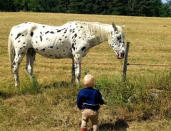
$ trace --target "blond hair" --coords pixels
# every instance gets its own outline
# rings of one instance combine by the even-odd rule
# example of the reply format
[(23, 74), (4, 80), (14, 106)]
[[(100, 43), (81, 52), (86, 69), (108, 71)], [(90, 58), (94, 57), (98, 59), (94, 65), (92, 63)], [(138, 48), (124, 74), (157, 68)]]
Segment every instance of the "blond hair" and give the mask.
[(84, 78), (83, 80), (83, 84), (87, 87), (94, 87), (94, 78), (91, 74), (87, 74)]

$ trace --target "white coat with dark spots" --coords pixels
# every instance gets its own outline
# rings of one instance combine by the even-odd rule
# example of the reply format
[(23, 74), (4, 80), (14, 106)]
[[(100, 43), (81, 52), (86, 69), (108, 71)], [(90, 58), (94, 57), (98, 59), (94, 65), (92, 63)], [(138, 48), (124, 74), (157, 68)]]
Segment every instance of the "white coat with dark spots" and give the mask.
[(19, 65), (25, 55), (27, 56), (27, 61), (26, 68), (28, 73), (32, 77), (33, 68), (33, 64), (35, 59), (35, 54), (38, 53), (41, 55), (46, 57), (59, 59), (62, 58), (70, 58), (73, 60), (72, 67), (72, 81), (76, 81), (77, 83), (80, 81), (81, 69), (81, 60), (83, 56), (85, 56), (90, 48), (99, 44), (105, 41), (107, 41), (117, 55), (117, 58), (123, 58), (125, 52), (124, 43), (124, 34), (121, 26), (117, 26), (114, 24), (111, 25), (94, 22), (88, 22), (72, 21), (74, 22), (69, 22), (61, 26), (52, 26), (46, 25), (30, 22), (23, 23), (19, 25), (12, 27), (9, 37), (8, 44), (8, 48), (11, 65), (12, 70), (14, 74), (15, 86), (19, 86), (19, 78), (18, 73)]

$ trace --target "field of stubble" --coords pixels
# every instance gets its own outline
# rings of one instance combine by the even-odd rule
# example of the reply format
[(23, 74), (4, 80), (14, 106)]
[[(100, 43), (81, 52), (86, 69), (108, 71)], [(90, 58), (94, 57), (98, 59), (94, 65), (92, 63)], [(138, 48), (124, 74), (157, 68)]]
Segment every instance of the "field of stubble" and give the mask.
[[(20, 73), (21, 87), (16, 89), (14, 86), (13, 75), (11, 74), (8, 56), (7, 47), (8, 35), (12, 26), (28, 21), (51, 25), (61, 25), (69, 21), (92, 21), (110, 24), (113, 22), (118, 25), (126, 25), (125, 31), (126, 41), (131, 41), (129, 56), (128, 60), (130, 64), (145, 64), (150, 65), (159, 64), (170, 65), (170, 66), (129, 66), (127, 74), (128, 81), (124, 83), (121, 80), (121, 76), (123, 60), (116, 59), (113, 51), (109, 46), (107, 42), (105, 42), (91, 49), (86, 57), (83, 57), (82, 74), (89, 72), (95, 76), (96, 80), (96, 86), (102, 93), (108, 104), (101, 108), (101, 114), (99, 120), (100, 130), (105, 131), (116, 129), (116, 120), (121, 119), (125, 121), (130, 127), (124, 130), (133, 131), (139, 130), (146, 131), (163, 130), (169, 131), (171, 128), (171, 104), (171, 48), (171, 18), (158, 18), (136, 17), (92, 15), (65, 14), (45, 13), (25, 13), (21, 12), (17, 13), (4, 13), (0, 13), (0, 128), (3, 130), (30, 130), (45, 130), (74, 131), (79, 130), (80, 120), (80, 113), (76, 106), (76, 96), (78, 92), (82, 87), (76, 87), (70, 84), (71, 76), (71, 59), (50, 59), (37, 55), (34, 67), (35, 80), (32, 84), (27, 76), (25, 68), (25, 58), (20, 67)], [(93, 64), (95, 63), (102, 63), (100, 64)], [(110, 63), (108, 64), (101, 64), (103, 63)]]

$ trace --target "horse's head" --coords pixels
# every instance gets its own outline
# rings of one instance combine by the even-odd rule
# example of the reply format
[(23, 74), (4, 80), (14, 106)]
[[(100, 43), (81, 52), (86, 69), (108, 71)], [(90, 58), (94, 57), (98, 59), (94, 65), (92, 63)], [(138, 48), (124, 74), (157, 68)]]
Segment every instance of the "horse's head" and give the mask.
[(123, 31), (122, 31), (124, 26), (116, 26), (113, 22), (112, 25), (112, 29), (110, 37), (111, 36), (109, 39), (109, 43), (115, 52), (118, 59), (120, 59), (124, 58), (125, 53), (125, 49), (124, 44), (125, 46), (124, 39), (125, 39)]

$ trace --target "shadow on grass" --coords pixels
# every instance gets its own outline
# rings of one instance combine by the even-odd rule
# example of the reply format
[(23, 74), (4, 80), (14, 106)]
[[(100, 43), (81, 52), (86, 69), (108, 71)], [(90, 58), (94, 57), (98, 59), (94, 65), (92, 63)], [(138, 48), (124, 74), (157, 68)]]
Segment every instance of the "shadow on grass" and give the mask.
[(128, 126), (129, 127), (128, 123), (124, 120), (123, 119), (119, 119), (114, 123), (106, 123), (99, 125), (99, 130), (102, 131), (127, 131)]
[(33, 78), (31, 81), (29, 77), (26, 77), (25, 79), (21, 81), (20, 87), (14, 87), (14, 85), (6, 85), (2, 87), (4, 88), (1, 88), (0, 93), (0, 98), (5, 99), (10, 98), (17, 95), (23, 95), (27, 94), (34, 95), (44, 92), (46, 89), (55, 88), (67, 88), (76, 87), (78, 86), (70, 82), (62, 81), (57, 81), (59, 82), (54, 81), (48, 84), (39, 84), (36, 78), (37, 77), (33, 77)]
[(9, 93), (1, 91), (0, 92), (0, 98), (6, 99), (12, 97), (14, 94)]
[(58, 87), (66, 88), (76, 86), (76, 85), (70, 82), (62, 81), (58, 82), (54, 82), (48, 85), (45, 85), (41, 87), (46, 89), (47, 88), (53, 88), (51, 87), (56, 88), (60, 88)]

